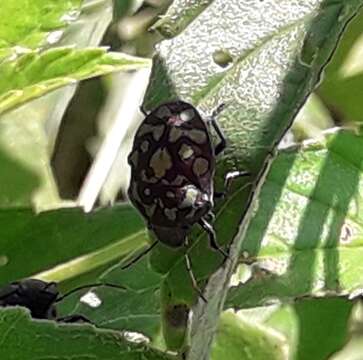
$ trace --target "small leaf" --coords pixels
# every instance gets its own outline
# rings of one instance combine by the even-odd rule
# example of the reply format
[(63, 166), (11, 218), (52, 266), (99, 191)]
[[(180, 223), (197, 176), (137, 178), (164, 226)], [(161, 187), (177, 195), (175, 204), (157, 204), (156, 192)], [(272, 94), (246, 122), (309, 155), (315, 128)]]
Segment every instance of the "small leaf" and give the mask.
[(0, 72), (2, 75), (0, 82), (0, 114), (8, 110), (65, 85), (74, 83), (79, 80), (85, 79), (121, 70), (126, 71), (149, 66), (149, 60), (147, 59), (133, 57), (125, 54), (117, 53), (107, 53), (103, 48), (73, 49), (68, 47), (51, 49), (41, 53), (34, 52), (30, 52), (19, 57), (15, 60), (6, 60), (0, 64)]

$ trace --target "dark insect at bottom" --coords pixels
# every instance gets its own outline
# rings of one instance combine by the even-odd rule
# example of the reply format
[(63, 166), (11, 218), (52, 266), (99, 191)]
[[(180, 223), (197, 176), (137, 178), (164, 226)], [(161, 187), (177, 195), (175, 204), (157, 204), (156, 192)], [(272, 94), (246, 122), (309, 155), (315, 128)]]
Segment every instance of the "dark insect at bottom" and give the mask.
[(36, 279), (27, 279), (12, 283), (0, 288), (0, 307), (21, 306), (29, 309), (32, 317), (36, 319), (43, 319), (54, 320), (60, 322), (72, 323), (77, 322), (90, 322), (87, 318), (82, 315), (76, 314), (63, 317), (58, 317), (57, 313), (56, 304), (75, 292), (84, 289), (99, 286), (103, 286), (112, 287), (125, 290), (122, 286), (110, 284), (92, 284), (76, 288), (63, 295), (62, 296), (58, 290), (57, 283), (53, 282), (46, 282)]
[[(160, 105), (148, 114), (145, 113), (145, 118), (136, 132), (132, 150), (128, 157), (128, 161), (131, 167), (131, 178), (128, 193), (130, 200), (146, 220), (148, 228), (155, 236), (157, 241), (123, 268), (128, 267), (152, 249), (159, 241), (168, 246), (178, 248), (183, 246), (188, 247), (188, 236), (194, 224), (199, 224), (208, 235), (211, 247), (222, 254), (224, 258), (228, 258), (227, 252), (219, 246), (214, 229), (208, 219), (214, 217), (213, 210), (215, 195), (222, 196), (226, 193), (214, 194), (215, 158), (226, 148), (226, 140), (216, 120), (217, 115), (223, 110), (224, 106), (219, 106), (210, 117), (203, 119), (195, 107), (185, 102), (179, 100)], [(193, 286), (204, 300), (192, 272), (190, 259), (186, 251), (186, 264), (191, 276)], [(226, 192), (232, 179), (237, 176), (249, 175), (247, 173), (233, 172), (226, 176)], [(213, 144), (210, 133), (212, 127), (219, 139), (218, 144)]]

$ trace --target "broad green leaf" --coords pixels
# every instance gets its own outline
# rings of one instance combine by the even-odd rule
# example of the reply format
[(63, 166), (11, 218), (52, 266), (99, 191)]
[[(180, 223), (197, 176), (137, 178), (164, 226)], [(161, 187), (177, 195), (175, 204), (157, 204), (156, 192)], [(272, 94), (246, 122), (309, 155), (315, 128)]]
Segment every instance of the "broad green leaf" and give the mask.
[[(152, 109), (160, 103), (177, 98), (181, 98), (197, 106), (205, 116), (223, 102), (227, 105), (218, 119), (229, 141), (229, 146), (218, 161), (217, 190), (226, 171), (235, 170), (249, 170), (252, 178), (236, 181), (229, 195), (217, 208), (216, 229), (220, 245), (231, 244), (230, 260), (211, 277), (212, 273), (223, 263), (223, 258), (209, 248), (206, 241), (193, 241), (195, 246), (190, 252), (194, 273), (198, 279), (209, 278), (205, 293), (209, 301), (205, 305), (201, 300), (193, 310), (190, 359), (208, 359), (208, 349), (233, 269), (236, 257), (251, 214), (247, 209), (253, 197), (257, 196), (260, 181), (272, 152), (302, 105), (317, 83), (323, 68), (329, 59), (347, 22), (354, 16), (363, 4), (362, 0), (311, 0), (302, 2), (286, 0), (255, 2), (233, 0), (229, 1), (215, 0), (201, 11), (180, 34), (159, 44), (154, 60), (153, 72), (144, 103), (145, 109)], [(175, 254), (157, 253), (152, 261), (158, 270), (169, 274), (164, 283), (175, 302), (190, 303), (197, 298), (196, 293), (191, 287), (184, 259), (169, 261)], [(181, 21), (190, 4), (202, 4), (202, 2), (179, 1)], [(241, 225), (242, 217), (247, 211), (247, 215)], [(179, 19), (173, 18), (173, 22), (179, 23)], [(172, 261), (173, 268), (168, 267)]]
[(0, 83), (0, 114), (25, 102), (45, 94), (55, 89), (80, 80), (120, 70), (126, 71), (149, 66), (149, 60), (130, 56), (125, 54), (117, 53), (107, 53), (104, 48), (84, 49), (62, 48), (54, 48), (41, 53), (35, 52), (30, 52), (21, 56), (14, 60), (9, 60), (5, 61), (0, 64), (0, 72), (2, 75)]
[[(121, 205), (112, 208), (95, 210), (94, 212), (86, 214), (79, 208), (64, 208), (35, 214), (31, 209), (0, 209), (0, 283), (4, 284), (25, 277), (31, 276), (38, 272), (47, 270), (52, 267), (59, 265), (58, 267), (42, 274), (41, 279), (60, 281), (73, 277), (119, 259), (131, 251), (145, 243), (143, 224), (135, 211), (128, 206)], [(62, 266), (62, 263), (72, 261)]]
[(340, 122), (345, 123), (349, 123), (353, 121), (362, 122), (363, 120), (361, 106), (363, 75), (362, 57), (363, 51), (363, 10), (361, 10), (358, 16), (349, 25), (346, 30), (338, 47), (336, 54), (328, 66), (322, 84), (318, 87), (318, 92), (324, 101), (330, 108)]
[(213, 343), (211, 357), (212, 360), (263, 360), (267, 359), (272, 360), (278, 360), (287, 359), (284, 350), (284, 342), (277, 334), (270, 329), (254, 323), (250, 323), (232, 312), (224, 312), (221, 316), (215, 337), (215, 342)]
[(120, 285), (124, 287), (124, 290), (109, 288), (101, 286), (90, 290), (88, 294), (92, 293), (92, 297), (96, 296), (99, 300), (99, 305), (94, 307), (89, 303), (84, 295), (87, 291), (77, 292), (72, 296), (59, 303), (58, 309), (62, 315), (75, 314), (82, 314), (92, 321), (98, 327), (123, 331), (125, 330), (140, 333), (154, 340), (158, 336), (160, 329), (160, 291), (159, 291), (161, 276), (153, 271), (148, 265), (147, 257), (135, 264), (128, 270), (122, 270), (119, 263), (106, 271), (103, 275), (93, 279), (92, 283), (103, 283)]
[(79, 15), (82, 0), (66, 0), (62, 1), (54, 0), (35, 0), (31, 1), (25, 0), (2, 0), (0, 4), (0, 13), (2, 17), (0, 25), (0, 56), (8, 54), (14, 51), (14, 47), (21, 47), (34, 49), (51, 45), (59, 40), (66, 26), (77, 19)]
[(226, 305), (240, 308), (253, 307), (278, 300), (287, 301), (306, 296), (322, 296), (343, 295), (353, 297), (361, 293), (363, 285), (362, 251), (362, 213), (361, 209), (362, 193), (363, 135), (341, 130), (327, 135), (319, 141), (307, 143), (281, 152), (271, 167), (254, 209), (255, 213), (247, 232), (245, 240), (242, 245), (242, 256), (240, 260), (248, 270), (242, 284), (231, 289)]
[(348, 322), (352, 307), (354, 303), (343, 298), (332, 298), (330, 299), (305, 299), (296, 303), (295, 307), (299, 322), (299, 342), (298, 351), (296, 356), (296, 360), (325, 360), (333, 353), (342, 348), (348, 339)]
[(0, 332), (2, 335), (0, 339), (0, 359), (13, 360), (25, 359), (29, 360), (48, 359), (76, 359), (81, 360), (98, 359), (117, 360), (121, 359), (130, 360), (159, 360), (174, 359), (171, 356), (153, 349), (146, 344), (127, 341), (120, 332), (102, 330), (88, 324), (83, 325), (79, 324), (61, 324), (51, 321), (43, 321), (31, 320), (30, 316), (22, 309), (12, 309), (9, 308), (0, 310)]

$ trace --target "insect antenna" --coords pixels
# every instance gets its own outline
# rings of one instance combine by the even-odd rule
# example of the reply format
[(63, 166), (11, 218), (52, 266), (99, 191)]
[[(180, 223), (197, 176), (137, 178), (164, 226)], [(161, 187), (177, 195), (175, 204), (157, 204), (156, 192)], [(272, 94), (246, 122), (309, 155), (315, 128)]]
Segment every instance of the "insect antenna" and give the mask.
[(124, 270), (128, 268), (134, 264), (138, 261), (148, 253), (157, 245), (158, 241), (157, 239), (156, 241), (147, 248), (134, 258), (128, 263), (127, 264), (122, 266), (121, 269)]
[(56, 299), (55, 303), (57, 303), (63, 300), (67, 297), (74, 293), (84, 289), (95, 287), (99, 287), (103, 286), (105, 287), (114, 288), (122, 290), (127, 290), (127, 288), (123, 286), (114, 284), (106, 283), (92, 283), (94, 284), (89, 284), (81, 286), (78, 287), (73, 289), (62, 295)]

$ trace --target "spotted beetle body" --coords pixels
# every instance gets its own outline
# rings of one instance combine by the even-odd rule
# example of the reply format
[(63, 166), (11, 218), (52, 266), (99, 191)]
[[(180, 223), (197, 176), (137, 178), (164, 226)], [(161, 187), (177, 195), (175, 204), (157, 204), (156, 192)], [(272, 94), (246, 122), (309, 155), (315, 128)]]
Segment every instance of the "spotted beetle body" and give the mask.
[(154, 233), (159, 241), (171, 247), (179, 247), (185, 243), (186, 236), (194, 224), (199, 222), (213, 209), (213, 180), (215, 169), (215, 158), (216, 152), (211, 139), (208, 122), (204, 120), (193, 106), (180, 100), (161, 105), (146, 116), (136, 133), (132, 150), (128, 158), (128, 162), (131, 166), (131, 179), (128, 193), (131, 201), (144, 217), (150, 230)]

